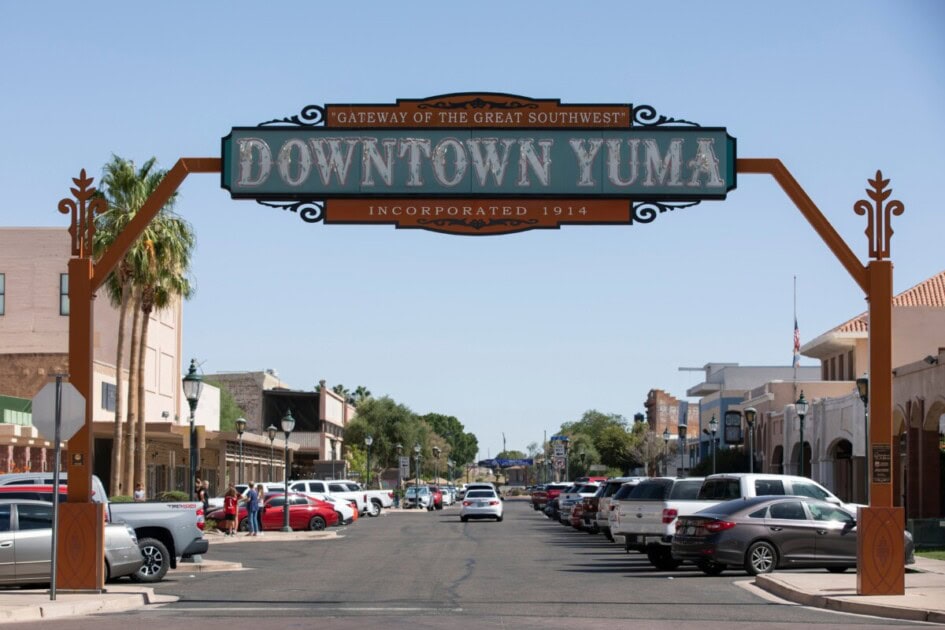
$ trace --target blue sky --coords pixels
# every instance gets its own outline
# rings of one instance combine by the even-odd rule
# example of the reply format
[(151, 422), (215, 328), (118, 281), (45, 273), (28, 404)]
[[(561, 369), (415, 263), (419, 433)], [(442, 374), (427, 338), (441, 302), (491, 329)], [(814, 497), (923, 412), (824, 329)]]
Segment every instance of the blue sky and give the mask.
[[(314, 3), (188, 2), (0, 3), (0, 128), (5, 149), (0, 154), (0, 224), (8, 226), (66, 226), (56, 207), (81, 167), (97, 178), (112, 153), (142, 161), (154, 155), (166, 169), (179, 157), (219, 157), (220, 140), (231, 128), (296, 114), (308, 103), (383, 102), (462, 91), (496, 91), (564, 101), (651, 104), (661, 114), (726, 128), (738, 140), (739, 157), (780, 157), (861, 260), (866, 258), (865, 220), (851, 210), (877, 169), (882, 169), (907, 212), (894, 220), (895, 291), (901, 291), (944, 269), (942, 195), (945, 83), (945, 5), (939, 2), (798, 2), (482, 2)], [(294, 388), (309, 389), (320, 379), (391, 396), (417, 412), (454, 414), (479, 436), (483, 457), (501, 450), (503, 431), (509, 447), (521, 449), (591, 408), (632, 417), (653, 387), (681, 396), (701, 375), (677, 370), (719, 360), (751, 365), (789, 365), (793, 331), (792, 280), (796, 274), (802, 343), (866, 309), (859, 289), (770, 177), (743, 174), (728, 199), (669, 214), (646, 226), (582, 227), (476, 239), (374, 226), (309, 226), (288, 213), (229, 198), (215, 175), (194, 175), (182, 186), (178, 211), (194, 225), (199, 243), (193, 269), (199, 291), (185, 307), (184, 356), (198, 358), (207, 372), (273, 368)]]

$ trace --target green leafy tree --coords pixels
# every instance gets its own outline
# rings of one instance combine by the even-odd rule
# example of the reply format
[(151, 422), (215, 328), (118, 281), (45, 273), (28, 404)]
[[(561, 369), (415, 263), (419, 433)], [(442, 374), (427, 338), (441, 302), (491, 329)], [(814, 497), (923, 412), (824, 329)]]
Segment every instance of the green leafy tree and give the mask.
[(474, 434), (465, 432), (465, 427), (456, 417), (435, 413), (428, 413), (420, 418), (429, 425), (435, 433), (442, 437), (448, 446), (448, 457), (453, 459), (458, 470), (462, 469), (463, 465), (472, 462), (478, 451), (478, 440)]
[(247, 414), (237, 403), (231, 392), (225, 384), (221, 382), (207, 379), (206, 383), (220, 390), (220, 431), (235, 431), (236, 427), (235, 420), (241, 417), (245, 417)]

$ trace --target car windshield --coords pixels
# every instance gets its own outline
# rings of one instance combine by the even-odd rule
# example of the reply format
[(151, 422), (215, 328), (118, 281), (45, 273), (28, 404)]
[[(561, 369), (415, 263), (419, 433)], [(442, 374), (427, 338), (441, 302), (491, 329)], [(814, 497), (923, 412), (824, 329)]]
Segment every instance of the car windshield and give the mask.
[(706, 479), (702, 485), (698, 495), (698, 499), (725, 501), (741, 497), (740, 481), (736, 479), (718, 478), (720, 479)]
[(496, 496), (494, 492), (489, 490), (474, 490), (467, 493), (467, 498), (495, 498)]
[(672, 480), (666, 479), (655, 479), (638, 484), (630, 493), (627, 498), (631, 500), (642, 501), (661, 501), (665, 499), (672, 485)]
[(696, 500), (702, 484), (702, 480), (694, 479), (696, 480), (686, 480), (678, 481), (674, 484), (669, 497), (670, 500)]
[(406, 490), (406, 496), (416, 496), (417, 494), (424, 495), (429, 493), (429, 491), (426, 487), (422, 488), (411, 487)]
[(612, 500), (622, 500), (627, 498), (637, 485), (638, 484), (632, 483), (626, 483), (621, 486), (619, 490), (613, 495)]

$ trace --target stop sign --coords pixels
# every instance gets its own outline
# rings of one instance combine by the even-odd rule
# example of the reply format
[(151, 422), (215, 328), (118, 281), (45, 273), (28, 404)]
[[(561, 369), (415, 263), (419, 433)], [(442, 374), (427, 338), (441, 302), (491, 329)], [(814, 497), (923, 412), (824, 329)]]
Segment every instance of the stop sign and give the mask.
[[(61, 382), (60, 427), (60, 441), (70, 440), (83, 426), (85, 422), (85, 399), (71, 383)], [(55, 440), (56, 395), (57, 383), (49, 382), (32, 398), (32, 424), (47, 439), (51, 441)]]

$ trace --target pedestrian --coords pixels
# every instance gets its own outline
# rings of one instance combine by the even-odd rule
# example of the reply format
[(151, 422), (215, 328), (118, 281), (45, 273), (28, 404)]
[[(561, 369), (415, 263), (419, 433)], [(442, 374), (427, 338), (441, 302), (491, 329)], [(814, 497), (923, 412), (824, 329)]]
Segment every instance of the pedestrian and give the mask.
[(135, 502), (145, 502), (145, 495), (142, 483), (138, 481), (135, 485), (135, 488), (133, 497)]
[(231, 482), (224, 497), (224, 527), (226, 536), (235, 536), (236, 525), (239, 497), (234, 485)]
[(258, 532), (258, 522), (259, 498), (255, 486), (255, 482), (250, 482), (247, 490), (245, 499), (248, 515), (248, 536), (256, 536)]
[(202, 481), (200, 477), (196, 477), (194, 484), (194, 499), (203, 504), (203, 486)]
[(263, 531), (261, 525), (261, 518), (265, 509), (265, 493), (263, 485), (260, 483), (256, 485), (256, 490), (258, 498), (258, 507), (256, 513), (257, 536), (263, 536)]
[(210, 511), (209, 500), (209, 483), (206, 479), (201, 481), (198, 477), (195, 483), (197, 489), (196, 496), (196, 500), (202, 503), (205, 516)]

